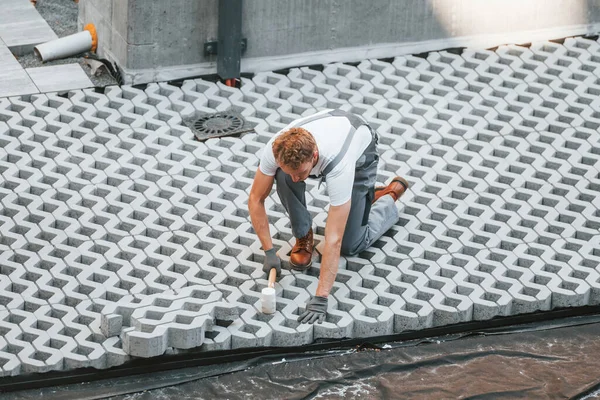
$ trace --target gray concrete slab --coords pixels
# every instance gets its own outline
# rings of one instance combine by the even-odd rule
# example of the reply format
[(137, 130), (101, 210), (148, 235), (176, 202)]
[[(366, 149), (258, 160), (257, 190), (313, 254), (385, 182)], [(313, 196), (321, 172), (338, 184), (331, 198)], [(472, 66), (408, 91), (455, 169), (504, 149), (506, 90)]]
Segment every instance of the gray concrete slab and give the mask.
[(16, 58), (0, 37), (0, 70), (11, 70), (21, 68), (20, 64)]
[(93, 84), (79, 64), (65, 64), (59, 65), (33, 68), (29, 68), (25, 70), (40, 92), (44, 93), (86, 88), (95, 86)]
[(0, 98), (5, 97), (30, 94), (39, 93), (38, 88), (33, 83), (28, 74), (22, 69), (18, 70), (0, 70)]
[(35, 45), (58, 38), (57, 36), (44, 19), (43, 19), (29, 0), (2, 0), (0, 4), (0, 37), (15, 55), (22, 55), (31, 52)]
[(35, 93), (39, 92), (29, 76), (25, 71), (5, 44), (0, 39), (0, 97), (20, 95)]

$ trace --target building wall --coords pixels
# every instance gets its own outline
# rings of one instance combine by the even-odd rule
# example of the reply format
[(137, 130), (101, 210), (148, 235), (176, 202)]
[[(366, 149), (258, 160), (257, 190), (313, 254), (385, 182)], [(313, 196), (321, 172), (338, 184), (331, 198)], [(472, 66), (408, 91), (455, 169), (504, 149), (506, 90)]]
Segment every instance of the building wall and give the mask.
[[(600, 0), (292, 0), (245, 0), (243, 4), (243, 36), (248, 40), (248, 47), (242, 58), (242, 72), (252, 72), (323, 63), (356, 61), (368, 58), (382, 58), (454, 47), (490, 47), (507, 43), (520, 43), (600, 32)], [(204, 56), (204, 42), (217, 39), (218, 19), (218, 0), (80, 0), (79, 22), (81, 26), (90, 22), (96, 24), (99, 36), (99, 54), (116, 61), (123, 70), (128, 83), (137, 83), (174, 79), (216, 72), (216, 56)]]

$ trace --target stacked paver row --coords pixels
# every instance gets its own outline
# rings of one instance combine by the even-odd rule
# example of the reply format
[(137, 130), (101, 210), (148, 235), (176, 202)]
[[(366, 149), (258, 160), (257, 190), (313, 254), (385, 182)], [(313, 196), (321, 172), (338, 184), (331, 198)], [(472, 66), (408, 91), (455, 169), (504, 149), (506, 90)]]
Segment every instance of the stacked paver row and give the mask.
[[(237, 89), (200, 80), (186, 81), (181, 87), (154, 83), (144, 89), (109, 87), (104, 94), (89, 90), (70, 92), (67, 98), (52, 94), (0, 99), (0, 368), (3, 376), (90, 366), (104, 368), (124, 363), (132, 356), (148, 357), (201, 345), (205, 350), (307, 344), (317, 338), (365, 337), (554, 308), (600, 303), (600, 170), (600, 43), (580, 38), (525, 47), (505, 46), (493, 51), (466, 51), (461, 55), (444, 52), (430, 54), (426, 59), (409, 56), (385, 61), (364, 61), (357, 65), (332, 64), (320, 71), (308, 68), (292, 69), (288, 74), (260, 73)], [(295, 319), (318, 283), (319, 259), (307, 273), (284, 272), (277, 285), (277, 313), (265, 316), (259, 312), (260, 291), (266, 284), (261, 268), (262, 252), (250, 224), (246, 203), (261, 149), (272, 134), (292, 120), (325, 107), (338, 107), (365, 116), (380, 133), (380, 183), (398, 174), (408, 177), (412, 188), (401, 200), (402, 220), (360, 257), (345, 258), (334, 287), (327, 319), (323, 325), (299, 325)], [(256, 133), (198, 143), (183, 121), (203, 113), (233, 109), (255, 125)], [(294, 239), (283, 209), (272, 195), (266, 203), (276, 244), (285, 263)], [(327, 193), (310, 181), (307, 201), (315, 219), (317, 242), (323, 239)]]

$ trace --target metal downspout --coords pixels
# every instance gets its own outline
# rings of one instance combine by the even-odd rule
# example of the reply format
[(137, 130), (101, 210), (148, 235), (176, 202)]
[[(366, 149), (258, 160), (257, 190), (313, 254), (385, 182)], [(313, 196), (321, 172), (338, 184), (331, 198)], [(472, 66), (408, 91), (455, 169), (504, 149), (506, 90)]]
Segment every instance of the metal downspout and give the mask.
[(242, 41), (242, 0), (219, 0), (218, 7), (218, 41), (217, 64), (217, 73), (227, 86), (235, 87), (240, 77), (241, 67)]

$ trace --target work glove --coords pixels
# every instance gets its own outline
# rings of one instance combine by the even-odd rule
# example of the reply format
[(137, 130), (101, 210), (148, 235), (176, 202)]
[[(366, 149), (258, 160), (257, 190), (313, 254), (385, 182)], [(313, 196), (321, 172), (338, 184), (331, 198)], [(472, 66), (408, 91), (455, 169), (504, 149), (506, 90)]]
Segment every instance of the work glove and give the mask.
[(268, 276), (272, 268), (276, 268), (277, 276), (280, 276), (281, 272), (281, 262), (274, 248), (265, 251), (265, 256), (263, 264), (263, 270)]
[(305, 310), (298, 318), (297, 321), (301, 323), (307, 323), (312, 324), (318, 320), (319, 324), (320, 324), (324, 321), (327, 310), (328, 302), (328, 298), (320, 296), (314, 296), (307, 302)]

